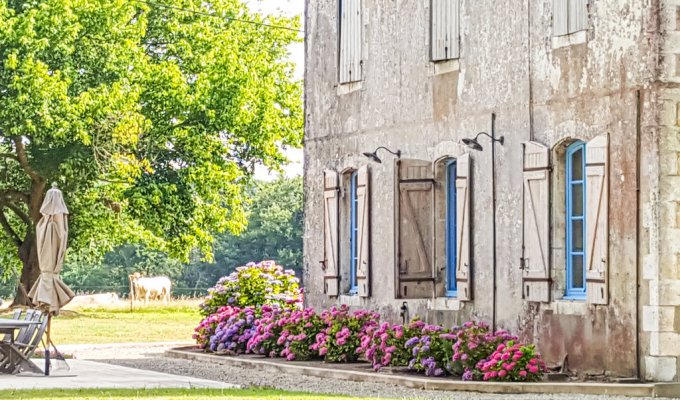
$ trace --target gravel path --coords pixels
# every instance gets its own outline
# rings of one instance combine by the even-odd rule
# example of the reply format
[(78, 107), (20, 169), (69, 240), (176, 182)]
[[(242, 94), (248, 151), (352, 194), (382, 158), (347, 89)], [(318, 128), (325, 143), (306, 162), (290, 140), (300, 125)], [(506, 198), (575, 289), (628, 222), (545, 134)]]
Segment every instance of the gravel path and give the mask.
[(515, 395), (416, 390), (403, 387), (378, 383), (354, 382), (281, 373), (277, 374), (251, 369), (221, 365), (209, 365), (200, 362), (163, 357), (163, 352), (172, 345), (167, 344), (135, 346), (127, 345), (78, 346), (63, 346), (60, 350), (64, 353), (74, 354), (77, 358), (95, 360), (124, 366), (232, 383), (247, 387), (265, 387), (283, 390), (382, 398), (405, 399), (508, 400), (593, 400), (597, 399), (618, 400), (632, 400), (628, 397), (606, 396), (537, 394)]

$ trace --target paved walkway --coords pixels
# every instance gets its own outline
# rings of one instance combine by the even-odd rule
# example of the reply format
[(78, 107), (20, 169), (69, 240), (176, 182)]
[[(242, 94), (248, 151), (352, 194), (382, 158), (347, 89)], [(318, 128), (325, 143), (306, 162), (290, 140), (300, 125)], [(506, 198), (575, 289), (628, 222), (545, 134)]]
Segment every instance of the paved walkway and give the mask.
[(114, 365), (86, 360), (66, 360), (70, 370), (62, 369), (54, 370), (51, 376), (47, 376), (28, 373), (22, 373), (18, 375), (10, 375), (0, 374), (0, 390), (7, 389), (48, 389), (125, 388), (132, 389), (155, 388), (234, 388), (238, 385), (192, 377), (175, 375)]

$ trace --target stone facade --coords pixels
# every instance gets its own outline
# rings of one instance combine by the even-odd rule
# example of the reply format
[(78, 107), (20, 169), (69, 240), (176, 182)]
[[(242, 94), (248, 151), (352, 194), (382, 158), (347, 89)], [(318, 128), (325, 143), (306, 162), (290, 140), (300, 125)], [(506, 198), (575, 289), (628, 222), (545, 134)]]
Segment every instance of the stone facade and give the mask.
[[(460, 1), (460, 47), (457, 59), (435, 63), (430, 60), (430, 1), (361, 0), (361, 81), (339, 84), (338, 0), (306, 1), (305, 263), (306, 302), (319, 308), (341, 303), (377, 310), (396, 321), (405, 303), (410, 317), (419, 315), (433, 323), (458, 324), (471, 319), (490, 321), (536, 343), (550, 365), (560, 365), (566, 360), (570, 369), (585, 373), (666, 381), (679, 381), (680, 335), (680, 183), (680, 0), (587, 1), (587, 28), (567, 35), (553, 36), (554, 1)], [(381, 146), (401, 151), (401, 159), (430, 161), (436, 178), (437, 160), (470, 158), (469, 300), (444, 295), (438, 289), (420, 298), (404, 298), (399, 282), (405, 243), (399, 244), (401, 221), (399, 165), (388, 152), (379, 153), (383, 163), (373, 162), (361, 154)], [(566, 299), (564, 145), (576, 140), (587, 142), (602, 136), (608, 141), (606, 223), (606, 302)], [(526, 238), (524, 145), (528, 141), (547, 147), (550, 157), (549, 216), (549, 301), (527, 301), (524, 265)], [(347, 175), (363, 167), (368, 170), (368, 241), (363, 260), (370, 280), (366, 294), (349, 295), (347, 204)], [(328, 257), (324, 242), (328, 172), (338, 173), (338, 294), (328, 295)], [(470, 150), (460, 142), (481, 131), (489, 132), (492, 112), (496, 115), (496, 134), (504, 136), (504, 143), (495, 147), (495, 176), (492, 180), (491, 142), (480, 136), (483, 151)], [(435, 204), (430, 261), (434, 285), (442, 280), (441, 233)], [(493, 248), (494, 185), (497, 241)]]

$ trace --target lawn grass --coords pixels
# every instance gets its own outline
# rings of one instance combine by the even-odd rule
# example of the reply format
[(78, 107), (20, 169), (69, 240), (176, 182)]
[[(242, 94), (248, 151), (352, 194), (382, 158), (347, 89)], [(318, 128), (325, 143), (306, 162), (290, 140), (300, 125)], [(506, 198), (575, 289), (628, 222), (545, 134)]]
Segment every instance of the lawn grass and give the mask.
[[(95, 344), (145, 342), (166, 342), (191, 341), (194, 328), (198, 325), (201, 317), (198, 311), (198, 301), (176, 301), (166, 305), (157, 303), (146, 306), (140, 305), (130, 312), (130, 305), (125, 303), (115, 306), (86, 307), (72, 310), (63, 310), (59, 316), (53, 318), (52, 325), (52, 338), (56, 344)], [(5, 317), (12, 313), (5, 313)]]
[(210, 398), (237, 400), (268, 399), (295, 400), (316, 400), (347, 399), (351, 397), (339, 395), (325, 395), (287, 392), (278, 390), (264, 389), (70, 389), (68, 390), (0, 390), (0, 399), (27, 400), (47, 400), (51, 399), (70, 400), (101, 400), (114, 399), (119, 400), (128, 399), (163, 400), (196, 400)]

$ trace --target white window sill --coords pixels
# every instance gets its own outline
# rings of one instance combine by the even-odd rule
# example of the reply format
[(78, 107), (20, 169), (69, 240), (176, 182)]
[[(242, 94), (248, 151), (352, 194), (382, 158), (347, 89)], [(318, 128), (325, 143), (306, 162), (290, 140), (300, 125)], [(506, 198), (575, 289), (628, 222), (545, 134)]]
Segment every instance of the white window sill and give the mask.
[(337, 85), (337, 94), (338, 96), (348, 94), (362, 89), (363, 87), (362, 81), (355, 81), (353, 82), (341, 83)]
[(460, 71), (460, 64), (459, 59), (453, 59), (445, 61), (438, 61), (432, 62), (432, 75), (438, 75), (447, 73)]
[(552, 49), (557, 49), (570, 46), (587, 43), (588, 37), (586, 29), (581, 31), (575, 32), (567, 35), (559, 36), (552, 36)]
[(354, 307), (363, 305), (362, 299), (359, 295), (355, 295), (343, 294), (345, 295), (340, 295), (338, 296), (338, 300), (339, 304), (343, 304)]
[(588, 314), (589, 306), (585, 299), (583, 300), (576, 300), (560, 299), (552, 302), (552, 309), (555, 314), (564, 315), (568, 315), (583, 316)]
[(455, 298), (436, 298), (428, 300), (427, 305), (427, 309), (435, 311), (458, 311), (462, 309), (465, 303)]

